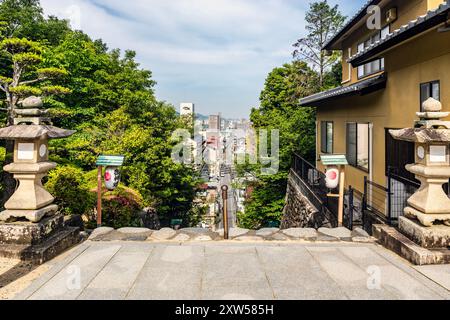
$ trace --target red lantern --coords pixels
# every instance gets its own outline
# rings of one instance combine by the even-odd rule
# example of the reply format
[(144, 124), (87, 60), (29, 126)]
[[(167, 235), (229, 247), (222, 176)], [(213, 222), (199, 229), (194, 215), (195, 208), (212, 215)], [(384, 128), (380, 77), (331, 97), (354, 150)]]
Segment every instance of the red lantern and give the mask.
[(327, 188), (331, 189), (335, 189), (338, 187), (339, 183), (340, 173), (338, 168), (336, 167), (330, 167), (326, 169), (326, 184)]
[(106, 188), (111, 191), (115, 190), (117, 188), (120, 181), (120, 172), (119, 167), (113, 166), (108, 166), (110, 167), (106, 167), (104, 176), (105, 184)]

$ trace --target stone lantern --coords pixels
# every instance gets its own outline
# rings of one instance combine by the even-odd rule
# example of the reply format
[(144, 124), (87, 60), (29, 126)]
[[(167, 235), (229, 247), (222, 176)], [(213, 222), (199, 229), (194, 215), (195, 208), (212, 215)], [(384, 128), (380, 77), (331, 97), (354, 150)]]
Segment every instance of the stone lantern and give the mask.
[(414, 174), (421, 183), (420, 189), (408, 199), (408, 206), (405, 210), (405, 216), (418, 219), (423, 226), (430, 227), (436, 222), (442, 222), (450, 227), (450, 200), (447, 194), (444, 192), (443, 185), (449, 182), (450, 174), (450, 153), (449, 149), (450, 139), (450, 122), (439, 120), (442, 118), (449, 116), (450, 112), (442, 112), (442, 106), (440, 102), (432, 98), (430, 98), (423, 103), (423, 112), (416, 113), (420, 120), (416, 122), (415, 128), (409, 128), (401, 130), (391, 130), (390, 133), (396, 139), (415, 143), (415, 164), (410, 164), (406, 166), (407, 170)]
[[(58, 206), (54, 204), (54, 197), (42, 186), (42, 180), (50, 170), (56, 167), (56, 163), (48, 162), (48, 139), (57, 139), (71, 136), (75, 131), (66, 130), (51, 126), (49, 118), (41, 117), (48, 112), (42, 109), (43, 105), (42, 99), (38, 97), (30, 97), (21, 102), (21, 108), (17, 110), (14, 125), (0, 129), (0, 139), (14, 140), (14, 162), (5, 166), (4, 170), (12, 174), (18, 183), (17, 189), (5, 204), (5, 211), (0, 213), (0, 245), (8, 245), (12, 244), (19, 245), (14, 247), (18, 251), (13, 254), (9, 251), (8, 256), (16, 256), (20, 258), (26, 258), (44, 260), (44, 256), (49, 259), (45, 252), (56, 252), (72, 242), (64, 238), (63, 216), (58, 213)], [(47, 240), (54, 242), (56, 233), (60, 233), (59, 243), (48, 244), (47, 250), (42, 249)], [(38, 254), (33, 250), (33, 245), (40, 245)], [(0, 255), (6, 250), (0, 247)], [(66, 234), (74, 235), (73, 231)]]

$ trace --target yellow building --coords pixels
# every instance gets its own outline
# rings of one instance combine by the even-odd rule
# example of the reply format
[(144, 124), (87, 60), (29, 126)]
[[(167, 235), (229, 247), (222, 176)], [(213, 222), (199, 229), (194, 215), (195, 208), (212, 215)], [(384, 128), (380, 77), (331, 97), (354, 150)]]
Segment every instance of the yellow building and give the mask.
[[(321, 154), (346, 154), (350, 165), (346, 167), (347, 187), (351, 186), (361, 194), (365, 194), (368, 209), (380, 217), (394, 218), (402, 213), (407, 198), (417, 185), (414, 177), (403, 168), (406, 164), (414, 162), (414, 149), (412, 144), (393, 140), (386, 130), (390, 129), (410, 127), (416, 119), (415, 113), (420, 111), (421, 103), (429, 97), (434, 97), (442, 102), (445, 111), (450, 111), (450, 1), (438, 0), (371, 0), (322, 48), (327, 51), (338, 50), (343, 52), (342, 64), (343, 78), (341, 87), (307, 97), (301, 100), (301, 106), (317, 107), (317, 160)], [(322, 172), (323, 168), (319, 160), (316, 165)]]

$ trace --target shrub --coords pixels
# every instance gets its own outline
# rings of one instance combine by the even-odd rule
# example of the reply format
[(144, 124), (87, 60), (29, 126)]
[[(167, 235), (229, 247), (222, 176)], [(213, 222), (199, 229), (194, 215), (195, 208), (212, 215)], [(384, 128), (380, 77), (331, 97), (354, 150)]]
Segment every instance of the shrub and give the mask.
[(139, 203), (134, 199), (124, 194), (117, 195), (103, 196), (102, 221), (102, 225), (114, 228), (116, 229), (124, 227), (141, 227), (141, 220), (138, 214), (140, 209)]
[(55, 202), (59, 205), (60, 209), (65, 215), (76, 214), (82, 215), (87, 213), (93, 209), (95, 205), (95, 194), (90, 192), (85, 180), (83, 171), (81, 169), (71, 166), (60, 166), (50, 172), (47, 183), (45, 185), (46, 189), (55, 197)]
[[(116, 229), (124, 227), (142, 227), (142, 220), (139, 214), (141, 211), (143, 200), (141, 195), (136, 191), (119, 184), (119, 187), (113, 191), (107, 191), (104, 187), (102, 190), (102, 225), (115, 228)], [(97, 221), (96, 212), (92, 211), (89, 215), (85, 215), (85, 226), (91, 229), (96, 227)], [(97, 189), (92, 182), (93, 172), (88, 172), (84, 177), (89, 180), (89, 187), (92, 195), (96, 203), (97, 195)]]

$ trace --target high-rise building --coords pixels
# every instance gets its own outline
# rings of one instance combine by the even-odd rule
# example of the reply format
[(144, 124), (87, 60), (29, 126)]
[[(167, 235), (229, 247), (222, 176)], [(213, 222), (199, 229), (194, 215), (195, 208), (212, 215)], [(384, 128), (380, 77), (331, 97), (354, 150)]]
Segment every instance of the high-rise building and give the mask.
[(220, 115), (210, 115), (209, 118), (209, 129), (212, 130), (220, 130), (221, 126), (221, 119)]
[(183, 116), (193, 116), (195, 113), (195, 105), (192, 103), (181, 103), (180, 106), (180, 115)]

